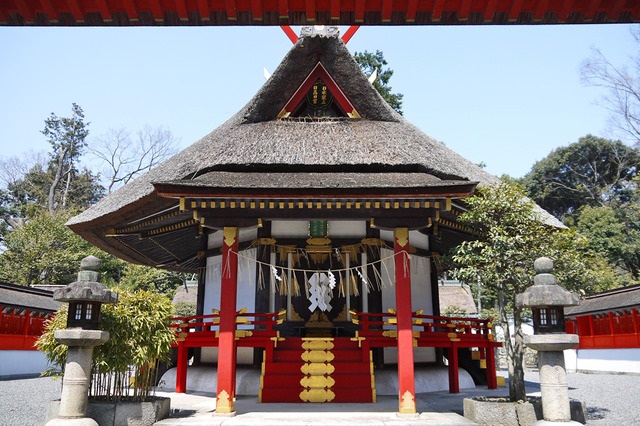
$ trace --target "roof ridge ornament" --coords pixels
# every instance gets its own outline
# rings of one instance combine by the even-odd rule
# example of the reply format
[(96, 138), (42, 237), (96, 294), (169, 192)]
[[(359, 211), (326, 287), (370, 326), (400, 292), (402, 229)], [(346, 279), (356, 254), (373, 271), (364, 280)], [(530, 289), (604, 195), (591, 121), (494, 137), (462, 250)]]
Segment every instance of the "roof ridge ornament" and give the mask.
[(301, 38), (318, 36), (323, 37), (338, 37), (340, 32), (338, 26), (315, 25), (315, 26), (301, 26), (300, 36)]
[[(339, 26), (334, 26), (317, 25), (315, 26), (301, 26), (300, 38), (321, 36), (322, 37), (338, 37), (340, 33)], [(282, 25), (281, 28), (292, 42), (295, 45), (299, 39), (292, 27), (287, 25)], [(347, 44), (360, 27), (358, 26), (350, 26), (345, 32), (341, 39), (345, 45)]]

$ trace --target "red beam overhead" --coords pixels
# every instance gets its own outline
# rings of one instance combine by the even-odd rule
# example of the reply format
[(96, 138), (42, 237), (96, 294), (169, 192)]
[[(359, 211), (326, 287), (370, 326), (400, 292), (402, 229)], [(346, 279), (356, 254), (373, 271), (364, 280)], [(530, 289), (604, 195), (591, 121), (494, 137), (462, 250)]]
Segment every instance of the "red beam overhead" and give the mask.
[(401, 0), (177, 0), (0, 0), (0, 25), (21, 26), (167, 26), (190, 25), (351, 25), (440, 25), (529, 24), (640, 23), (640, 0)]
[[(106, 0), (97, 0), (96, 3), (98, 8), (98, 12), (99, 12), (103, 20), (108, 23), (113, 21), (112, 20), (112, 15), (111, 11), (106, 2)], [(49, 1), (47, 0), (42, 0), (45, 1)]]

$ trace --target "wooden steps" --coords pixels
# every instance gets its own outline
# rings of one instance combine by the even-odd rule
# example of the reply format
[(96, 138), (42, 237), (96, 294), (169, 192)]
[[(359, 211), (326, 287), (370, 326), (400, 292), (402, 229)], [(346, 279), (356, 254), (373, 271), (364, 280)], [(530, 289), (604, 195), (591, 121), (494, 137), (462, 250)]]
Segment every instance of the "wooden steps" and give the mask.
[(289, 338), (279, 341), (271, 356), (266, 356), (262, 368), (260, 399), (262, 403), (275, 402), (322, 402), (365, 403), (375, 402), (375, 385), (370, 351), (359, 347), (358, 342), (347, 338), (305, 337), (307, 338)]

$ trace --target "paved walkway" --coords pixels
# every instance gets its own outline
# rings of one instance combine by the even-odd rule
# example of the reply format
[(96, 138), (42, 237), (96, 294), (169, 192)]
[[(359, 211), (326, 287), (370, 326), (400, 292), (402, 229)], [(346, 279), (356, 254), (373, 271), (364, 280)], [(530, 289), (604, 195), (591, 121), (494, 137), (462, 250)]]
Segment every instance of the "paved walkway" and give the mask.
[(398, 398), (391, 396), (378, 396), (376, 403), (360, 404), (320, 404), (316, 403), (294, 404), (281, 404), (277, 403), (259, 404), (256, 397), (239, 396), (235, 404), (236, 414), (233, 418), (215, 415), (215, 397), (211, 394), (179, 394), (168, 392), (158, 392), (157, 395), (171, 398), (172, 416), (155, 424), (159, 426), (180, 425), (263, 426), (321, 425), (326, 426), (365, 425), (369, 426), (463, 425), (467, 426), (476, 424), (462, 416), (462, 399), (476, 396), (485, 395), (503, 396), (508, 392), (504, 387), (494, 390), (479, 387), (474, 389), (466, 389), (457, 394), (445, 392), (422, 393), (417, 395), (418, 415), (398, 415)]

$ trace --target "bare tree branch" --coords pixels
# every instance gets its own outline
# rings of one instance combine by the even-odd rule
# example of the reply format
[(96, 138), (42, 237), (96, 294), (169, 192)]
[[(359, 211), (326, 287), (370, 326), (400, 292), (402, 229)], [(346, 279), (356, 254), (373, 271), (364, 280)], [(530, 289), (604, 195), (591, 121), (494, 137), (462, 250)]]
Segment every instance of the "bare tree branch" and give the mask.
[[(610, 62), (600, 50), (593, 49), (591, 57), (582, 63), (581, 72), (582, 81), (588, 85), (605, 88), (609, 93), (602, 98), (603, 106), (611, 112), (610, 122), (613, 128), (625, 135), (626, 139), (631, 138), (633, 142), (640, 142), (640, 54), (632, 59), (635, 69), (631, 71), (627, 66), (617, 66)], [(640, 29), (636, 28), (631, 32), (640, 45)]]
[(103, 162), (105, 167), (103, 174), (107, 181), (106, 186), (109, 193), (157, 165), (177, 152), (177, 142), (171, 131), (162, 127), (154, 127), (146, 126), (136, 134), (137, 138), (133, 139), (128, 131), (124, 128), (112, 129), (105, 135), (96, 139), (89, 149), (94, 156)]
[(0, 185), (4, 186), (5, 188), (11, 185), (15, 185), (19, 181), (24, 178), (27, 173), (34, 167), (39, 164), (43, 169), (48, 161), (46, 153), (32, 151), (20, 156), (6, 157), (0, 158)]

